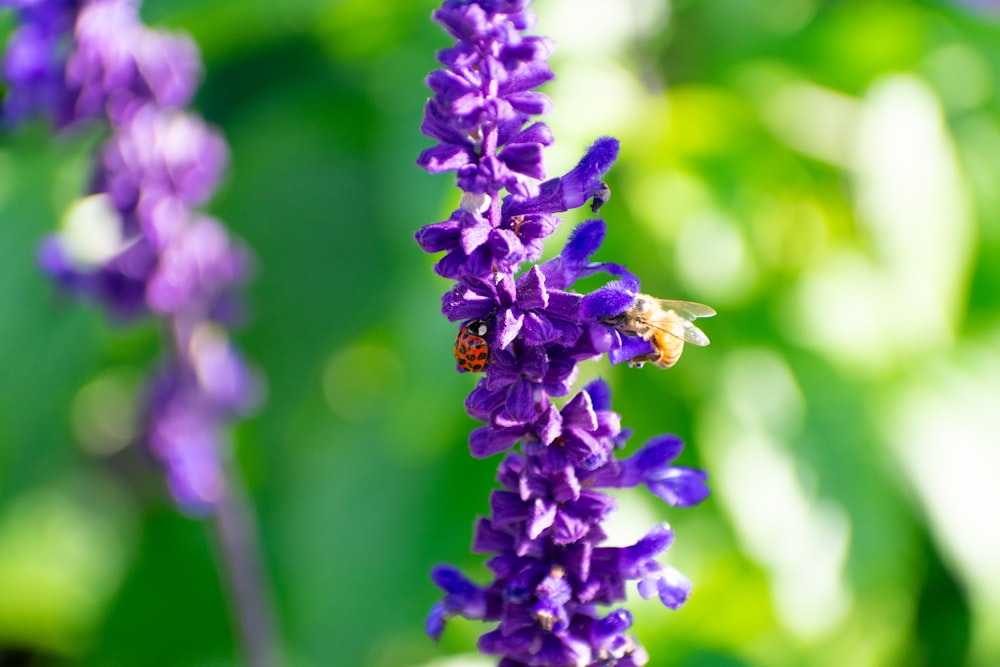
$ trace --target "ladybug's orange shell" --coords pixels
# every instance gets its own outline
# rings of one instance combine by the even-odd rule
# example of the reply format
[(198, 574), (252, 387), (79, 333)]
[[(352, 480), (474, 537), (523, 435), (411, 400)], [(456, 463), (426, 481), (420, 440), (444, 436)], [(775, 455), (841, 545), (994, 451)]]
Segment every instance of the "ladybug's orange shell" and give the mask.
[(475, 335), (463, 328), (455, 339), (454, 353), (459, 367), (468, 372), (480, 372), (485, 369), (488, 357), (488, 347), (484, 338)]

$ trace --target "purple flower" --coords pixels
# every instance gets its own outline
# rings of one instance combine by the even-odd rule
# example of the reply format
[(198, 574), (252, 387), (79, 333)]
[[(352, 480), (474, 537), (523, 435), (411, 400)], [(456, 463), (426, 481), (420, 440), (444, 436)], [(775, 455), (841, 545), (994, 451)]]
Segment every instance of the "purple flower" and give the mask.
[[(454, 212), (448, 220), (423, 227), (416, 235), (417, 241), (426, 252), (447, 252), (434, 269), (445, 278), (457, 278), (465, 274), (485, 277), (496, 271), (514, 274), (524, 262), (537, 260), (541, 257), (544, 239), (553, 233), (560, 220), (553, 214), (579, 207), (591, 197), (594, 201), (594, 210), (610, 196), (608, 188), (600, 179), (613, 163), (618, 153), (618, 140), (606, 137), (597, 141), (587, 152), (579, 164), (566, 175), (543, 183), (537, 195), (532, 187), (525, 195), (512, 194), (505, 197), (501, 207), (496, 204), (502, 184), (495, 183), (493, 189), (465, 191), (462, 207)], [(579, 243), (574, 248), (575, 256), (589, 257), (588, 248)]]
[(4, 77), (9, 83), (10, 88), (4, 103), (5, 112), (9, 120), (16, 122), (33, 115), (49, 115), (60, 126), (72, 118), (72, 97), (65, 83), (65, 64), (70, 45), (70, 35), (78, 10), (79, 0), (8, 0), (2, 4), (17, 9), (18, 26), (8, 44), (4, 62)]
[(200, 57), (196, 46), (188, 37), (163, 33), (146, 27), (138, 16), (138, 0), (91, 0), (82, 7), (77, 20), (75, 34), (76, 47), (68, 59), (65, 76), (68, 87), (76, 95), (75, 118), (80, 119), (105, 115), (114, 123), (123, 122), (150, 101), (160, 108), (176, 109), (186, 106), (193, 96), (201, 70)]
[(126, 120), (116, 124), (116, 131), (103, 148), (95, 185), (96, 190), (108, 193), (130, 229), (143, 234), (161, 246), (166, 244), (172, 234), (184, 227), (183, 215), (186, 209), (205, 203), (215, 190), (228, 161), (228, 149), (223, 139), (197, 116), (176, 110), (168, 110), (151, 103), (144, 103)]
[(62, 230), (45, 241), (39, 252), (39, 264), (61, 287), (100, 302), (111, 315), (121, 318), (152, 314), (162, 318), (171, 336), (163, 367), (150, 389), (146, 418), (146, 444), (165, 469), (171, 490), (182, 507), (193, 512), (210, 511), (225, 491), (223, 468), (228, 423), (259, 401), (259, 385), (223, 329), (232, 319), (237, 290), (250, 273), (250, 254), (219, 222), (195, 210), (212, 196), (228, 162), (228, 149), (223, 139), (199, 117), (183, 110), (193, 96), (201, 71), (199, 52), (190, 38), (150, 29), (140, 21), (137, 0), (7, 0), (18, 9), (19, 24), (6, 55), (5, 72), (11, 87), (6, 102), (9, 117), (17, 121), (30, 114), (47, 114), (59, 128), (80, 121), (106, 122), (110, 134), (98, 153), (90, 192), (69, 210)]
[(531, 116), (544, 113), (551, 104), (547, 96), (530, 90), (553, 78), (545, 59), (552, 48), (546, 39), (521, 35), (520, 31), (534, 22), (534, 16), (526, 7), (527, 2), (479, 3), (455, 1), (446, 3), (433, 15), (458, 41), (455, 47), (441, 51), (438, 56), (445, 68), (428, 75), (427, 84), (435, 94), (426, 104), (422, 132), (440, 143), (421, 154), (417, 163), (432, 172), (457, 171), (459, 188), (470, 193), (486, 193), (504, 190), (527, 193), (527, 178), (543, 179), (542, 149), (553, 141), (549, 129), (539, 122), (525, 128)]
[(512, 197), (505, 202), (505, 214), (513, 216), (566, 211), (580, 207), (588, 200), (592, 200), (591, 208), (594, 213), (610, 198), (610, 188), (599, 179), (611, 168), (617, 158), (619, 150), (619, 142), (611, 137), (601, 137), (587, 151), (584, 157), (575, 168), (562, 177), (544, 182), (539, 186), (537, 195), (529, 197)]
[(615, 488), (629, 488), (643, 484), (654, 494), (671, 506), (691, 507), (708, 498), (709, 490), (706, 484), (707, 474), (699, 469), (671, 465), (683, 448), (683, 442), (675, 435), (665, 434), (651, 438), (634, 454), (624, 459), (615, 461), (610, 465), (587, 472), (583, 477), (588, 484), (600, 487)]
[(202, 321), (189, 326), (174, 320), (174, 348), (152, 382), (146, 398), (145, 440), (155, 459), (164, 467), (171, 492), (185, 510), (196, 515), (210, 512), (226, 493), (224, 461), (228, 456), (227, 428), (234, 418), (253, 409), (260, 399), (260, 384), (222, 328)]
[(146, 416), (146, 440), (156, 460), (163, 465), (171, 492), (182, 506), (192, 513), (208, 512), (225, 495), (226, 487), (220, 457), (223, 446), (219, 426), (220, 415), (201, 397), (196, 380), (180, 366), (174, 365), (164, 370), (150, 393), (148, 410)]
[(236, 245), (217, 220), (202, 216), (187, 222), (183, 229), (179, 230), (161, 254), (157, 268), (150, 278), (146, 291), (146, 301), (151, 310), (161, 315), (169, 315), (215, 319), (232, 290), (244, 281), (248, 268), (249, 258), (242, 246)]
[[(486, 589), (473, 585), (451, 568), (436, 568), (434, 579), (448, 594), (444, 602), (433, 609), (427, 624), (436, 638), (443, 629), (443, 620), (456, 613), (471, 618), (500, 621), (497, 629), (480, 638), (479, 649), (529, 665), (564, 665), (568, 655), (578, 664), (619, 664), (607, 660), (634, 660), (620, 664), (645, 664), (646, 656), (634, 639), (625, 635), (632, 618), (621, 608), (602, 618), (596, 615), (594, 604), (614, 604), (624, 600), (626, 581), (637, 581), (639, 592), (646, 597), (657, 595), (666, 606), (677, 609), (687, 597), (691, 586), (678, 571), (655, 560), (671, 544), (674, 536), (667, 526), (658, 526), (636, 544), (626, 547), (600, 546), (605, 538), (600, 522), (615, 508), (612, 498), (582, 486), (572, 465), (555, 470), (540, 457), (509, 454), (501, 465), (499, 478), (506, 490), (494, 491), (491, 501), (491, 518), (479, 521), (473, 548), (479, 552), (496, 554), (489, 564), (497, 579)], [(441, 571), (448, 571), (450, 585), (441, 581)]]
[[(630, 275), (620, 280), (613, 281), (582, 298), (581, 305), (583, 317), (592, 324), (599, 324), (603, 321), (623, 313), (635, 303), (639, 288), (639, 281)], [(617, 364), (637, 358), (644, 358), (655, 351), (652, 344), (640, 337), (624, 335), (618, 330), (612, 327), (606, 327), (612, 339), (608, 353), (608, 357), (612, 364)]]
[(536, 423), (536, 439), (525, 443), (525, 452), (540, 452), (539, 447), (547, 448), (546, 464), (558, 469), (570, 466), (581, 471), (597, 469), (606, 463), (616, 447), (621, 430), (619, 415), (609, 409), (597, 409), (591, 396), (591, 391), (601, 391), (607, 388), (602, 380), (596, 380), (564, 405), (560, 411), (550, 404)]
[(603, 242), (606, 232), (606, 223), (600, 219), (590, 219), (579, 224), (572, 232), (562, 252), (557, 256), (539, 265), (539, 269), (545, 277), (548, 285), (553, 288), (562, 289), (571, 285), (578, 280), (601, 272), (619, 276), (628, 284), (639, 284), (638, 279), (622, 266), (616, 263), (591, 261), (592, 256), (597, 252)]
[(510, 274), (497, 274), (496, 279), (483, 279), (476, 277), (464, 277), (443, 299), (442, 311), (450, 321), (481, 319), (493, 324), (493, 342), (500, 349), (505, 349), (520, 335), (528, 345), (542, 345), (548, 343), (570, 345), (580, 336), (579, 313), (580, 295), (559, 290), (547, 290), (545, 275), (536, 265), (515, 280)]
[[(599, 379), (573, 394), (580, 360), (631, 353), (634, 340), (642, 349), (624, 359), (653, 351), (645, 339), (625, 336), (606, 323), (634, 305), (640, 281), (620, 264), (594, 260), (607, 231), (603, 219), (590, 219), (576, 226), (560, 254), (540, 264), (544, 241), (560, 223), (557, 214), (588, 204), (594, 213), (609, 199), (610, 191), (602, 179), (619, 154), (618, 140), (599, 137), (570, 172), (543, 182), (542, 149), (553, 142), (549, 130), (530, 116), (548, 111), (549, 98), (532, 90), (553, 77), (544, 59), (551, 48), (546, 39), (522, 35), (535, 22), (526, 0), (447, 0), (434, 16), (458, 42), (437, 54), (444, 68), (427, 76), (433, 95), (425, 109), (422, 131), (438, 143), (421, 154), (417, 164), (432, 172), (454, 171), (461, 194), (459, 206), (448, 219), (417, 231), (416, 240), (427, 253), (443, 253), (434, 270), (455, 283), (442, 297), (442, 312), (451, 322), (482, 323), (488, 355), (484, 374), (466, 400), (466, 411), (484, 424), (470, 433), (470, 452), (479, 459), (505, 452), (490, 501), (490, 515), (477, 522), (472, 550), (488, 555), (493, 582), (479, 587), (449, 566), (436, 567), (431, 577), (446, 595), (429, 613), (426, 629), (431, 638), (440, 638), (448, 619), (456, 615), (498, 624), (478, 639), (481, 652), (500, 657), (500, 667), (558, 666), (627, 667), (647, 664), (649, 656), (629, 634), (631, 616), (621, 608), (601, 614), (597, 607), (623, 602), (627, 584), (634, 581), (643, 597), (657, 596), (667, 607), (678, 608), (690, 593), (690, 584), (678, 571), (656, 560), (674, 539), (668, 526), (655, 527), (634, 546), (608, 547), (603, 524), (616, 504), (602, 489), (644, 485), (670, 505), (691, 506), (707, 497), (704, 472), (672, 465), (683, 446), (675, 436), (657, 436), (629, 458), (617, 459), (630, 434), (612, 408), (609, 386)], [(601, 272), (619, 278), (586, 297), (573, 290), (576, 281)]]
[(590, 577), (587, 583), (587, 598), (610, 604), (625, 599), (625, 585), (628, 580), (638, 580), (637, 589), (646, 600), (656, 595), (666, 607), (676, 609), (683, 605), (690, 593), (691, 585), (687, 578), (672, 567), (659, 563), (655, 558), (673, 543), (674, 534), (666, 524), (655, 527), (636, 544), (626, 547), (600, 547), (593, 550), (590, 566)]
[(427, 633), (437, 641), (443, 631), (447, 618), (457, 615), (472, 619), (482, 619), (488, 615), (488, 599), (486, 591), (474, 584), (462, 575), (460, 571), (448, 566), (437, 566), (432, 573), (432, 580), (447, 594), (442, 602), (435, 606), (428, 618)]
[(149, 380), (141, 416), (142, 445), (162, 471), (170, 494), (183, 511), (196, 516), (214, 515), (222, 567), (229, 570), (233, 604), (248, 665), (281, 663), (280, 649), (270, 622), (265, 578), (256, 561), (252, 516), (230, 472), (230, 425), (258, 405), (263, 387), (231, 342), (226, 326), (234, 321), (238, 289), (248, 274), (250, 254), (217, 221), (195, 210), (213, 194), (229, 155), (224, 141), (198, 117), (183, 110), (192, 97), (201, 68), (198, 51), (190, 39), (147, 28), (139, 19), (138, 0), (0, 0), (0, 6), (15, 7), (17, 23), (5, 59), (7, 121), (17, 123), (29, 116), (46, 116), (56, 130), (82, 124), (97, 125), (105, 143), (95, 151), (93, 175), (88, 190), (68, 208), (58, 232), (41, 243), (37, 261), (61, 288), (99, 302), (110, 315), (123, 320), (145, 314), (158, 316), (165, 340), (159, 371)]
[(5, 105), (8, 118), (18, 121), (30, 115), (46, 115), (60, 128), (77, 121), (105, 116), (115, 123), (123, 121), (149, 101), (163, 108), (179, 109), (187, 105), (193, 97), (201, 71), (198, 49), (188, 37), (149, 29), (139, 20), (137, 0), (24, 0), (5, 3), (18, 8), (19, 27), (13, 36), (5, 58), (5, 75), (11, 86)]
[(702, 470), (669, 465), (680, 454), (683, 444), (677, 436), (666, 434), (652, 438), (635, 454), (621, 462), (621, 475), (618, 486), (628, 487), (643, 483), (656, 495), (669, 504), (677, 506), (693, 506), (705, 500), (709, 494), (705, 481), (708, 475)]
[[(514, 426), (518, 423), (526, 425), (544, 412), (549, 396), (562, 396), (568, 394), (577, 374), (576, 359), (567, 355), (570, 349), (555, 346), (535, 347), (524, 346), (519, 343), (514, 349), (493, 351), (485, 379), (480, 382), (467, 399), (466, 408), (470, 415), (483, 421), (492, 422), (497, 426)], [(477, 431), (474, 431), (470, 442), (476, 454), (474, 441)], [(482, 456), (487, 456), (502, 450), (494, 450), (489, 453), (476, 453)], [(504, 449), (514, 445), (512, 440)]]

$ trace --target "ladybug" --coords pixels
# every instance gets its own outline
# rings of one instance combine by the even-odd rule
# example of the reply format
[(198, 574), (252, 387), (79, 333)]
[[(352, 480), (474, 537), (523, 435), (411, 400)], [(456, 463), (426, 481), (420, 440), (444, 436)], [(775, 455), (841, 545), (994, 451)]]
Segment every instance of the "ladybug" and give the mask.
[(460, 368), (469, 372), (482, 372), (486, 366), (489, 352), (487, 343), (484, 337), (488, 330), (486, 323), (481, 320), (473, 320), (461, 328), (455, 341), (454, 350), (455, 357)]

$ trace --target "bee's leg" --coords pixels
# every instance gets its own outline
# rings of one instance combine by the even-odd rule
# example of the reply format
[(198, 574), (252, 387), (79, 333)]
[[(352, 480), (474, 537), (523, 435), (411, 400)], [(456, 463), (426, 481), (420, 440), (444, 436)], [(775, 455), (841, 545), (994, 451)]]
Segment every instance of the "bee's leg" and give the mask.
[(654, 349), (652, 352), (642, 354), (634, 357), (629, 360), (628, 363), (630, 367), (636, 367), (641, 368), (645, 362), (657, 362), (662, 355), (659, 351)]

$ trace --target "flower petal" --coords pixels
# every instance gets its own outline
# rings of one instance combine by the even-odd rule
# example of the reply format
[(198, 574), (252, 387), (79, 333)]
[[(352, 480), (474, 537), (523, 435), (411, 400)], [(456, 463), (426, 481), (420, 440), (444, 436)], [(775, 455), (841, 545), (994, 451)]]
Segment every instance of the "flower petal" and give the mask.
[(520, 332), (524, 319), (524, 315), (519, 310), (511, 309), (505, 309), (498, 315), (497, 325), (495, 336), (496, 345), (502, 350), (507, 348), (514, 340)]

